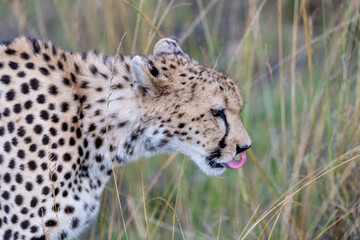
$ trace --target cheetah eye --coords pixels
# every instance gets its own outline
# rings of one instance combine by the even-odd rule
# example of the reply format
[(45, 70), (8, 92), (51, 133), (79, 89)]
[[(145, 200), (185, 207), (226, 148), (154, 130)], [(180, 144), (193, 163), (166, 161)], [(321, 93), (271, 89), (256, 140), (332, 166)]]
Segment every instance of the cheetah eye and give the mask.
[(210, 111), (213, 116), (216, 117), (222, 117), (223, 118), (225, 114), (224, 115), (224, 110), (212, 109)]

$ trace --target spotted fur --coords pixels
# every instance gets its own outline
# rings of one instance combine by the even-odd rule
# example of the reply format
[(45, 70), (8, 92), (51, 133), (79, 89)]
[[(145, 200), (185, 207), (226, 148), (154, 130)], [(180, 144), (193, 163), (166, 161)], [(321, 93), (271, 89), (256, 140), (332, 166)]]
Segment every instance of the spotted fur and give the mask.
[(45, 42), (32, 38), (21, 37), (0, 46), (0, 239), (71, 239), (79, 235), (94, 219), (99, 208), (99, 200), (105, 185), (112, 173), (111, 160), (116, 167), (135, 160), (142, 156), (149, 156), (155, 153), (177, 151), (189, 155), (199, 168), (211, 176), (221, 174), (225, 169), (223, 163), (232, 160), (242, 146), (250, 146), (250, 139), (240, 120), (240, 112), (243, 106), (243, 101), (236, 86), (231, 79), (211, 69), (202, 66), (187, 56), (173, 39), (162, 39), (156, 45), (152, 56), (124, 56), (110, 57), (97, 53), (76, 54), (57, 48), (50, 42)]

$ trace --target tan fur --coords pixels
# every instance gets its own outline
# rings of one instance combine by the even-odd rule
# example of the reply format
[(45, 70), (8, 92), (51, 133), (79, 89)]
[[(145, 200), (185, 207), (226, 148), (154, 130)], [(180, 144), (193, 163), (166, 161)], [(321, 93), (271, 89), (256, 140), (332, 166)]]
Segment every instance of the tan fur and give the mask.
[[(101, 193), (111, 174), (111, 160), (116, 166), (161, 152), (179, 151), (190, 156), (199, 168), (211, 176), (221, 174), (225, 169), (223, 164), (231, 160), (237, 155), (237, 146), (251, 146), (251, 141), (239, 118), (243, 103), (238, 89), (231, 79), (211, 69), (201, 66), (182, 51), (176, 42), (170, 39), (162, 39), (156, 44), (153, 56), (126, 56), (108, 57), (102, 54), (74, 54), (54, 47), (52, 43), (20, 37), (5, 45), (0, 45), (0, 238), (43, 239), (45, 234), (51, 239), (71, 239), (79, 235), (94, 219), (98, 210)], [(214, 116), (217, 110), (222, 110), (222, 117)]]

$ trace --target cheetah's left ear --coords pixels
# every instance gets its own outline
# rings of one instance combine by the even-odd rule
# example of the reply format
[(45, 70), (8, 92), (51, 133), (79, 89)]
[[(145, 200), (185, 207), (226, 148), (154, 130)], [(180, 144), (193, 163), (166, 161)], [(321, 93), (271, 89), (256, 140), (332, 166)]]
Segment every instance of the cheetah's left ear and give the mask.
[(162, 75), (161, 70), (157, 69), (154, 65), (152, 61), (146, 60), (140, 56), (135, 56), (131, 61), (131, 69), (133, 80), (134, 89), (136, 93), (140, 96), (146, 97), (155, 98), (161, 95), (166, 92), (169, 86), (166, 82), (160, 79)]
[(168, 38), (162, 38), (164, 39), (160, 39), (156, 44), (154, 48), (154, 55), (171, 54), (176, 54), (181, 55), (187, 58), (189, 58), (187, 54), (184, 53), (176, 41), (172, 39)]

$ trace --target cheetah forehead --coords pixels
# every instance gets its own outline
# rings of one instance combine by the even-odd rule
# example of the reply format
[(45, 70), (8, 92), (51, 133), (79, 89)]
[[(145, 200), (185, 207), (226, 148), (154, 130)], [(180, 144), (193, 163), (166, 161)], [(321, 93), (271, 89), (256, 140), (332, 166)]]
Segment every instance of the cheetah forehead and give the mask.
[(202, 90), (209, 97), (213, 98), (214, 96), (221, 97), (225, 107), (236, 111), (240, 111), (244, 104), (244, 102), (237, 85), (234, 80), (222, 73), (210, 68), (201, 65), (196, 61), (181, 54), (165, 54), (161, 55), (149, 56), (147, 59), (153, 67), (155, 67), (161, 78), (164, 77), (164, 80), (174, 82), (180, 86), (185, 85), (187, 89), (196, 88)]

